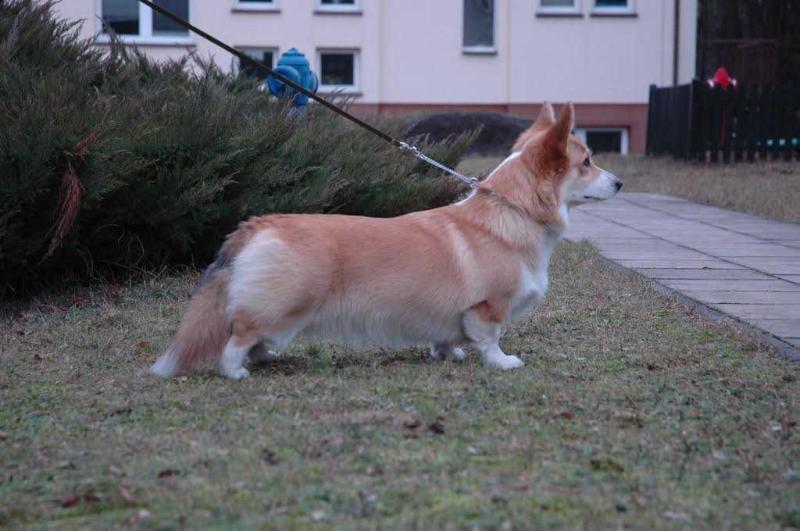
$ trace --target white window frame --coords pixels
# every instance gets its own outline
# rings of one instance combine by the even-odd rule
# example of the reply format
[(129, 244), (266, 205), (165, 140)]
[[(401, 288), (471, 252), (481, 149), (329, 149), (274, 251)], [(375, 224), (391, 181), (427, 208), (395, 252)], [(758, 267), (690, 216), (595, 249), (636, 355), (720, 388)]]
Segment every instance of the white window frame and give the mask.
[[(235, 49), (249, 56), (248, 52), (271, 52), (273, 55), (273, 64), (268, 66), (275, 68), (280, 57), (279, 52), (279, 47), (275, 46), (258, 46), (242, 45), (240, 46), (234, 46)], [(236, 56), (232, 56), (232, 65), (231, 70), (233, 74), (238, 75), (240, 72), (240, 59)], [(264, 74), (264, 78), (266, 78), (266, 74)]]
[(361, 13), (361, 0), (354, 0), (353, 5), (331, 4), (323, 4), (321, 0), (315, 0), (315, 12), (332, 13)]
[(627, 7), (597, 7), (597, 0), (590, 0), (592, 4), (591, 14), (600, 15), (626, 15), (635, 14), (636, 12), (635, 0), (627, 0)]
[[(494, 5), (495, 9), (493, 13), (493, 32), (492, 30), (494, 44), (490, 46), (484, 45), (462, 45), (462, 52), (466, 55), (495, 55), (498, 53), (497, 42), (497, 28), (498, 30), (497, 21), (497, 12), (496, 10), (497, 4)], [(465, 8), (462, 1), (462, 10)], [(462, 12), (462, 16), (463, 18), (466, 14)], [(463, 40), (464, 35), (462, 35), (462, 44)], [(462, 32), (464, 31), (462, 23)]]
[(629, 129), (626, 127), (582, 127), (574, 129), (574, 133), (585, 145), (587, 141), (587, 133), (592, 132), (617, 132), (621, 133), (620, 155), (629, 155), (630, 139)]
[(258, 12), (280, 12), (280, 0), (260, 0), (257, 2), (242, 2), (238, 0), (233, 0), (232, 10), (235, 11)]
[(582, 14), (582, 6), (581, 4), (582, 0), (573, 0), (573, 7), (551, 6), (544, 5), (542, 0), (536, 0), (537, 4), (537, 14), (556, 15), (571, 15)]
[[(326, 94), (337, 93), (355, 95), (360, 94), (360, 50), (355, 48), (318, 48), (316, 52), (316, 60), (318, 67), (318, 73), (320, 81), (318, 92)], [(353, 85), (326, 85), (322, 84), (322, 54), (353, 54)]]
[[(124, 35), (118, 34), (117, 36), (120, 41), (127, 44), (138, 44), (172, 46), (178, 46), (193, 45), (194, 41), (191, 33), (188, 29), (186, 35), (153, 35), (153, 13), (152, 9), (139, 2), (139, 29), (140, 33), (137, 35)], [(96, 27), (97, 33), (96, 42), (101, 43), (107, 43), (111, 42), (111, 38), (109, 34), (103, 33), (104, 29), (102, 7), (102, 0), (95, 0), (97, 17), (96, 18)], [(187, 0), (189, 15), (189, 22), (192, 22), (193, 4), (193, 0)]]

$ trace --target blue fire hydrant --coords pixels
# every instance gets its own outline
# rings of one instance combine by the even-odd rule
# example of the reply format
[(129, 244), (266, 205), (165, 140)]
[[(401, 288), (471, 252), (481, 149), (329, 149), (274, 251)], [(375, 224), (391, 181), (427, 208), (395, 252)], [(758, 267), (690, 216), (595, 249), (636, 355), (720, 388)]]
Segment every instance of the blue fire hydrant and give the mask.
[[(295, 48), (291, 48), (280, 57), (277, 67), (273, 70), (313, 93), (317, 91), (319, 84), (319, 80), (315, 72), (311, 71), (310, 64), (305, 55)], [(308, 96), (301, 94), (273, 76), (268, 76), (267, 83), (271, 94), (280, 98), (293, 98), (293, 105), (298, 109), (303, 108), (309, 101)]]

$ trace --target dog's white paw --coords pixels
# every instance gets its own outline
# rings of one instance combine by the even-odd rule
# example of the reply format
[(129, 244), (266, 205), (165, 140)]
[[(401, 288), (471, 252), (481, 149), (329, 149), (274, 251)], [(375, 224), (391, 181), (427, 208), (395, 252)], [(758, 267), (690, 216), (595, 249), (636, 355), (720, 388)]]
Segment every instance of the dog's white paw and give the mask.
[(510, 355), (506, 355), (502, 357), (495, 357), (487, 360), (486, 365), (490, 367), (499, 369), (504, 370), (508, 370), (518, 368), (524, 366), (524, 364), (520, 358), (516, 356)]
[(444, 359), (456, 361), (462, 361), (465, 359), (466, 355), (463, 349), (453, 347), (448, 344), (438, 344), (431, 347), (430, 355), (433, 360), (444, 360)]
[(249, 371), (245, 367), (240, 367), (236, 369), (232, 369), (222, 368), (221, 372), (225, 376), (231, 379), (236, 380), (241, 380), (249, 377), (250, 375)]
[(465, 360), (466, 356), (466, 355), (465, 351), (461, 348), (453, 348), (450, 353), (450, 357), (452, 360), (460, 362)]

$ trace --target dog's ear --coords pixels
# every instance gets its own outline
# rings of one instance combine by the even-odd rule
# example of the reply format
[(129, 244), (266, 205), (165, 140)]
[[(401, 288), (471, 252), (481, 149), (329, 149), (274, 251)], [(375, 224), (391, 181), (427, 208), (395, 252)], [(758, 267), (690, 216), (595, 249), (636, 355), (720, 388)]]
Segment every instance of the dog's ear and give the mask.
[(545, 102), (540, 110), (537, 118), (529, 130), (536, 131), (543, 131), (553, 126), (556, 121), (555, 115), (553, 107), (549, 102)]
[(543, 140), (543, 144), (549, 144), (549, 147), (558, 149), (562, 154), (566, 155), (569, 136), (574, 128), (575, 123), (574, 118), (574, 107), (572, 103), (568, 103), (562, 109), (557, 122), (549, 128)]
[(550, 126), (538, 139), (527, 143), (521, 153), (523, 161), (530, 170), (537, 176), (551, 176), (561, 173), (566, 170), (569, 160), (567, 156), (567, 149), (569, 137), (574, 126), (574, 108), (571, 103), (564, 106), (557, 121)]
[(567, 153), (567, 148), (570, 135), (574, 126), (574, 108), (572, 104), (567, 104), (562, 110), (557, 121), (551, 124), (539, 138), (526, 144), (521, 154), (523, 162), (532, 173), (533, 198), (533, 208), (534, 218), (537, 222), (542, 224), (558, 220), (559, 193), (559, 181), (558, 176), (566, 172), (569, 166), (569, 159)]
[(535, 122), (518, 137), (513, 147), (513, 151), (520, 152), (522, 151), (525, 145), (533, 136), (546, 130), (555, 124), (555, 116), (552, 105), (548, 102), (545, 102), (542, 107)]

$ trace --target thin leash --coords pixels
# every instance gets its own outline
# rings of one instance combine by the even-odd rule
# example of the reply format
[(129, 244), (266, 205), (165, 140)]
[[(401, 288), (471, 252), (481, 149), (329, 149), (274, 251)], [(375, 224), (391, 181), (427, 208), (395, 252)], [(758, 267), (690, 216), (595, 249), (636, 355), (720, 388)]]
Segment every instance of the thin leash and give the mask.
[(408, 151), (421, 160), (455, 177), (472, 188), (478, 187), (479, 181), (476, 177), (466, 176), (427, 156), (417, 147), (409, 143), (401, 141), (383, 131), (356, 117), (325, 99), (310, 91), (262, 63), (253, 59), (242, 52), (228, 45), (166, 9), (150, 0), (138, 0), (143, 4), (214, 44), (242, 60), (247, 64), (256, 68), (279, 80), (296, 91), (308, 97), (323, 106), (367, 130), (392, 145), (404, 151)]

